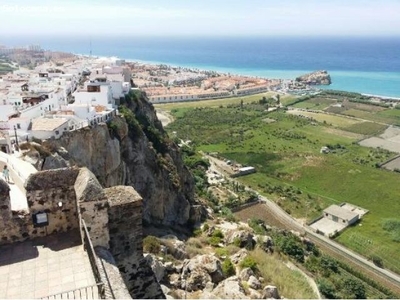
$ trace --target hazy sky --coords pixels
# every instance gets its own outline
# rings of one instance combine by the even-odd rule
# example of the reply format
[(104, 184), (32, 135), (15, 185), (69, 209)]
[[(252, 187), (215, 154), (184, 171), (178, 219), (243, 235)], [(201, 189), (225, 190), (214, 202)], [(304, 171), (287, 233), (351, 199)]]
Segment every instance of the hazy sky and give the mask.
[(0, 0), (0, 36), (21, 35), (46, 35), (61, 34), (91, 36), (111, 34), (120, 35), (255, 35), (275, 36), (286, 35), (294, 36), (343, 35), (384, 36), (400, 36), (400, 0), (206, 0), (104, 0), (92, 1), (74, 0), (62, 1)]

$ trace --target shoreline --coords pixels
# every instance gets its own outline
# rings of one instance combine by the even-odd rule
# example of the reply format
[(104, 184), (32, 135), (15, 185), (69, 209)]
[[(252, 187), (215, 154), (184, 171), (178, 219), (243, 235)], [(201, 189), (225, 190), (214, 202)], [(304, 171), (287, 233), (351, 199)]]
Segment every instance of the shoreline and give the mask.
[[(143, 65), (151, 65), (155, 66), (160, 65), (165, 65), (172, 68), (179, 68), (193, 70), (200, 72), (214, 72), (221, 75), (242, 76), (252, 78), (256, 78), (286, 81), (293, 81), (297, 77), (314, 71), (316, 70), (275, 70), (271, 69), (267, 70), (247, 70), (250, 72), (240, 72), (240, 70), (228, 68), (224, 68), (212, 66), (207, 66), (201, 67), (193, 65), (179, 65), (175, 63), (151, 61), (129, 58), (122, 58), (118, 56), (105, 56), (97, 55), (91, 57), (93, 59), (99, 59), (110, 60), (121, 59), (128, 63), (137, 63)], [(364, 76), (360, 76), (359, 81), (363, 80), (365, 75), (388, 73), (386, 74), (396, 78), (399, 77), (399, 87), (400, 85), (400, 72), (375, 72), (353, 71), (334, 70), (332, 71), (328, 70), (328, 72), (331, 76), (333, 85), (338, 84), (335, 80), (335, 76), (345, 76), (353, 78), (358, 74), (364, 75)], [(384, 99), (400, 101), (400, 87), (398, 94), (394, 95), (389, 91), (390, 95), (386, 95), (379, 92), (376, 93), (372, 92), (365, 92), (355, 89), (348, 89), (329, 85), (331, 86), (322, 86), (321, 90), (328, 89), (341, 91), (358, 93), (362, 95)], [(276, 73), (278, 75), (286, 74), (286, 76), (273, 76), (261, 75), (261, 73), (268, 74)], [(79, 54), (71, 53), (74, 55), (86, 58), (90, 58), (88, 54)], [(318, 90), (321, 86), (312, 86)], [(249, 73), (260, 72), (257, 74), (249, 74)], [(294, 76), (287, 76), (290, 74)]]

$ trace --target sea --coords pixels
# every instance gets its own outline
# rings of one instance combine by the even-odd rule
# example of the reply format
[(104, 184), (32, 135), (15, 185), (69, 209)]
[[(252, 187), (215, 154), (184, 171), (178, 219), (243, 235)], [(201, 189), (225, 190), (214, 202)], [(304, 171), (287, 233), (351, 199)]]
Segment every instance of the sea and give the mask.
[(271, 78), (290, 79), (317, 70), (327, 70), (332, 77), (332, 84), (327, 88), (390, 97), (400, 98), (400, 37), (217, 37), (172, 37), (138, 36), (133, 35), (121, 37), (112, 36), (80, 37), (57, 36), (35, 37), (31, 36), (19, 37), (0, 38), (0, 44), (5, 44), (9, 46), (21, 46), (31, 44), (38, 44), (44, 49), (64, 51), (80, 54), (99, 56), (115, 56), (126, 60), (186, 67), (229, 73)]

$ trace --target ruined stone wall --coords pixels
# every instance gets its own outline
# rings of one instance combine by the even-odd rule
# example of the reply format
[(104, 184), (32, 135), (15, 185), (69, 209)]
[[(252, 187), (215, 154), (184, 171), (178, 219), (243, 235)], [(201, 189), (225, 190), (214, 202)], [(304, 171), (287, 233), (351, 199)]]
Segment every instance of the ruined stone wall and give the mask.
[[(1, 216), (3, 222), (0, 226), (0, 243), (3, 244), (48, 235), (53, 233), (69, 231), (68, 230), (79, 228), (78, 214), (76, 201), (76, 197), (73, 185), (80, 169), (59, 169), (35, 173), (29, 177), (25, 186), (29, 212), (12, 212), (8, 194), (2, 193), (1, 199), (4, 204)], [(43, 212), (47, 213), (49, 225), (44, 227), (34, 227), (32, 216), (38, 212)]]
[(113, 255), (127, 287), (132, 297), (137, 299), (150, 298), (165, 298), (160, 286), (157, 281), (150, 267), (145, 261), (143, 257), (142, 244), (142, 225), (143, 201), (139, 194), (131, 187), (125, 186), (118, 186), (109, 188), (104, 190), (109, 202), (110, 206), (108, 211), (109, 217), (110, 251)]
[(80, 216), (84, 220), (91, 238), (92, 243), (94, 247), (99, 246), (109, 248), (108, 212), (109, 204), (102, 187), (93, 173), (86, 168), (81, 168), (74, 185), (74, 189), (76, 194), (76, 199), (78, 203)]

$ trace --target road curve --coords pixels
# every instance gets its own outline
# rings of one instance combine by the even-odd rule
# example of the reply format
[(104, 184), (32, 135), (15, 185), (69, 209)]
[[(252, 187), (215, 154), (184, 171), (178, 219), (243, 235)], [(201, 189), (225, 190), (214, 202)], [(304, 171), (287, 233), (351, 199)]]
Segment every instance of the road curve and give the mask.
[[(307, 226), (305, 226), (293, 218), (274, 202), (260, 195), (259, 198), (279, 221), (289, 229), (294, 230), (306, 235), (309, 239), (325, 250), (344, 260), (351, 265), (356, 266), (365, 274), (373, 278), (400, 296), (400, 277), (399, 275), (384, 269), (378, 267), (360, 255), (354, 252), (326, 237), (316, 233)], [(224, 162), (214, 157), (208, 155), (204, 155), (210, 160), (212, 168), (217, 169), (221, 174), (230, 175), (225, 168)], [(257, 191), (251, 190), (253, 191), (257, 193)]]
[(316, 233), (307, 226), (304, 226), (295, 220), (274, 202), (262, 196), (260, 196), (261, 201), (289, 228), (304, 234), (311, 240), (322, 248), (327, 249), (354, 265), (358, 266), (365, 273), (369, 275), (374, 275), (375, 279), (395, 292), (395, 293), (400, 294), (400, 277), (399, 275), (384, 269), (378, 267), (360, 255), (350, 250), (326, 237)]

